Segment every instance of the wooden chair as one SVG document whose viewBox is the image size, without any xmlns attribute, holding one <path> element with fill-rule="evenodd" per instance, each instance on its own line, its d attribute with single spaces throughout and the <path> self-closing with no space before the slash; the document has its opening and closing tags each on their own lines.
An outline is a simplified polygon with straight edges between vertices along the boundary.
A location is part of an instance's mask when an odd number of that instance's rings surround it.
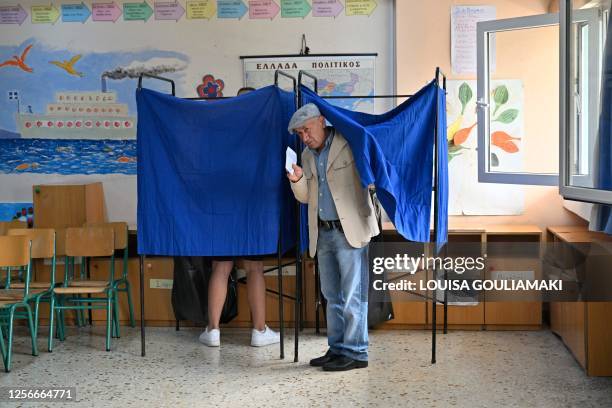
<svg viewBox="0 0 612 408">
<path fill-rule="evenodd" d="M 34 303 L 34 324 L 36 336 L 38 334 L 39 320 L 39 308 L 40 302 L 47 302 L 51 305 L 54 301 L 54 294 L 52 289 L 56 286 L 56 233 L 54 229 L 12 229 L 8 231 L 8 236 L 24 236 L 32 242 L 32 248 L 31 257 L 33 260 L 38 259 L 43 260 L 48 258 L 51 262 L 50 279 L 46 281 L 32 280 L 29 285 L 32 290 L 42 290 L 34 294 L 30 297 Z M 11 289 L 23 289 L 25 286 L 25 282 L 9 282 L 8 284 Z M 50 306 L 49 326 L 54 325 L 54 315 L 51 311 Z"/>
<path fill-rule="evenodd" d="M 54 294 L 59 297 L 53 306 L 54 310 L 85 310 L 106 309 L 106 350 L 110 352 L 111 342 L 111 324 L 113 320 L 113 304 L 115 295 L 114 280 L 114 244 L 115 238 L 113 229 L 104 227 L 87 227 L 83 228 L 67 228 L 65 237 L 66 269 L 62 285 L 53 288 Z M 74 274 L 74 270 L 70 265 L 75 266 L 71 261 L 76 257 L 88 258 L 93 257 L 110 257 L 111 261 L 110 266 L 109 277 L 104 285 L 87 285 L 79 286 L 74 283 L 79 280 Z M 60 337 L 62 341 L 65 337 L 63 313 L 60 313 L 61 319 L 60 325 L 62 328 L 60 332 Z M 85 295 L 102 295 L 102 297 L 86 298 Z M 52 349 L 53 334 L 50 332 L 50 349 Z"/>
<path fill-rule="evenodd" d="M 0 222 L 0 236 L 2 236 L 7 235 L 7 234 L 10 229 L 14 229 L 18 228 L 23 229 L 27 229 L 27 224 L 28 223 L 17 220 L 14 220 L 10 221 L 4 221 Z M 7 282 L 2 282 L 2 287 L 5 287 L 6 283 Z M 0 272 L 1 272 L 7 269 L 5 268 L 0 268 Z M 6 278 L 8 276 L 4 275 L 2 275 Z"/>
<path fill-rule="evenodd" d="M 0 236 L 5 235 L 7 234 L 8 230 L 13 229 L 27 229 L 27 223 L 21 221 L 15 220 L 11 220 L 13 221 L 4 222 L 0 222 Z"/>
<path fill-rule="evenodd" d="M 65 262 L 64 265 L 64 277 L 62 282 L 66 279 L 66 274 L 70 272 L 74 273 L 75 265 L 75 258 L 66 256 L 66 227 L 61 229 L 56 229 L 56 255 L 58 259 L 63 258 Z M 83 310 L 74 310 L 75 314 L 75 321 L 77 326 L 81 327 L 85 325 L 84 320 L 85 322 Z M 59 326 L 58 327 L 58 333 L 60 340 L 64 339 L 62 322 L 65 320 L 63 311 L 60 311 L 61 319 L 58 319 Z M 81 269 L 81 275 L 83 275 L 83 270 Z M 60 281 L 59 276 L 56 281 Z M 80 268 L 83 268 L 82 264 Z"/>
<path fill-rule="evenodd" d="M 27 318 L 32 344 L 32 355 L 38 355 L 36 337 L 31 309 L 28 302 L 31 295 L 29 286 L 31 274 L 31 251 L 32 243 L 27 237 L 19 236 L 0 236 L 0 268 L 6 268 L 9 276 L 13 268 L 25 268 L 25 284 L 23 290 L 17 290 L 5 289 L 0 292 L 8 298 L 4 300 L 0 300 L 0 311 L 4 312 L 7 321 L 8 329 L 8 343 L 5 348 L 4 338 L 0 327 L 0 352 L 2 356 L 6 373 L 10 371 L 12 360 L 12 349 L 14 322 L 17 310 L 21 309 L 25 309 L 25 315 Z"/>
<path fill-rule="evenodd" d="M 115 235 L 115 250 L 123 250 L 123 270 L 120 278 L 114 280 L 113 284 L 117 293 L 122 292 L 126 292 L 128 302 L 130 323 L 131 327 L 135 327 L 135 324 L 131 294 L 130 283 L 128 279 L 128 230 L 127 223 L 122 222 L 105 223 L 85 224 L 84 227 L 104 227 L 113 228 Z M 104 281 L 86 280 L 88 281 L 76 281 L 72 284 L 76 286 L 91 285 L 99 285 L 103 286 L 108 282 Z M 119 306 L 118 296 L 116 296 L 114 306 L 118 316 Z M 115 336 L 119 338 L 119 325 L 117 321 Z"/>
</svg>

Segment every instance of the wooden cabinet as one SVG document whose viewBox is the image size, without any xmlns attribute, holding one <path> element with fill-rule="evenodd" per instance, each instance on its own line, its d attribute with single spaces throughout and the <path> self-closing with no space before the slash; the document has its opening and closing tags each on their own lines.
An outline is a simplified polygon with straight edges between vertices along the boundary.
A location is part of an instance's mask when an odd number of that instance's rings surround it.
<svg viewBox="0 0 612 408">
<path fill-rule="evenodd" d="M 579 363 L 586 371 L 589 376 L 612 376 L 612 302 L 550 302 L 550 318 L 551 330 L 558 335 Z M 549 242 L 579 243 L 598 242 L 612 242 L 612 237 L 603 233 L 587 231 L 586 227 L 549 227 L 547 233 Z"/>
<path fill-rule="evenodd" d="M 173 259 L 164 257 L 146 257 L 144 265 L 144 312 L 145 320 L 147 325 L 172 325 L 175 319 L 171 302 L 173 274 Z M 137 319 L 140 320 L 140 315 Z"/>
<path fill-rule="evenodd" d="M 394 319 L 383 324 L 378 328 L 391 329 L 416 328 L 424 328 L 431 327 L 432 313 L 432 306 L 430 301 L 418 296 L 392 291 L 391 296 L 393 304 Z M 466 306 L 448 305 L 448 323 L 455 328 L 480 329 L 484 323 L 484 307 L 482 303 Z M 449 230 L 449 242 L 456 243 L 466 243 L 469 248 L 480 255 L 482 249 L 481 244 L 485 230 L 481 228 L 451 228 Z M 399 236 L 392 223 L 383 223 L 384 242 L 406 242 L 403 238 Z M 415 274 L 416 279 L 423 280 L 432 279 L 431 272 L 420 271 Z M 443 325 L 443 306 L 437 305 L 437 325 Z M 432 291 L 424 291 L 421 295 L 432 297 Z"/>
<path fill-rule="evenodd" d="M 542 276 L 542 270 L 541 261 L 543 233 L 539 227 L 530 225 L 498 225 L 486 227 L 487 267 L 484 279 L 494 279 L 505 273 L 514 275 L 518 279 L 540 280 Z M 537 292 L 516 292 L 511 294 L 511 300 L 507 294 L 503 295 L 502 301 L 496 301 L 497 292 L 486 292 L 485 297 L 485 324 L 487 329 L 529 329 L 540 328 L 542 323 L 542 301 L 534 300 L 540 296 Z"/>
<path fill-rule="evenodd" d="M 33 187 L 34 222 L 35 228 L 54 228 L 58 229 L 70 227 L 80 227 L 86 223 L 100 223 L 106 221 L 106 213 L 103 188 L 102 182 L 82 185 L 39 185 Z"/>
<path fill-rule="evenodd" d="M 486 266 L 485 270 L 474 270 L 470 279 L 492 279 L 500 272 L 523 273 L 539 280 L 541 273 L 541 243 L 543 236 L 541 229 L 532 225 L 499 225 L 480 228 L 450 225 L 448 239 L 450 252 L 444 255 L 449 257 L 464 256 L 477 257 L 487 253 Z M 495 293 L 483 292 L 477 302 L 451 302 L 447 307 L 449 327 L 460 329 L 540 329 L 542 321 L 542 306 L 540 301 L 520 300 L 521 293 L 511 300 L 495 301 Z M 397 293 L 392 295 L 395 319 L 380 327 L 386 328 L 431 327 L 432 309 L 431 301 L 420 300 L 416 301 L 402 301 Z M 385 242 L 394 240 L 401 241 L 392 225 L 384 224 Z M 443 323 L 443 305 L 437 305 L 437 325 L 441 327 Z M 431 296 L 431 292 L 427 292 L 426 296 Z"/>
<path fill-rule="evenodd" d="M 587 302 L 586 307 L 585 321 L 587 326 L 586 335 L 586 345 L 585 349 L 587 354 L 587 362 L 586 366 L 588 374 L 594 376 L 612 376 L 612 302 Z"/>
<path fill-rule="evenodd" d="M 446 257 L 463 257 L 468 256 L 476 258 L 482 256 L 484 252 L 486 239 L 485 230 L 482 228 L 454 228 L 449 228 L 448 238 L 449 248 L 447 252 L 439 255 Z M 461 305 L 455 304 L 449 304 L 447 308 L 448 318 L 448 324 L 455 328 L 480 330 L 484 324 L 485 299 L 482 293 L 475 303 L 465 302 Z M 444 310 L 443 305 L 437 304 L 436 319 L 437 326 L 442 327 Z M 470 272 L 469 279 L 482 279 L 485 271 L 476 269 Z M 427 302 L 429 323 L 432 319 L 432 307 L 431 302 Z M 455 272 L 449 271 L 448 278 L 450 279 Z M 462 277 L 467 278 L 465 274 Z"/>
<path fill-rule="evenodd" d="M 559 336 L 578 362 L 590 376 L 612 376 L 612 318 L 612 302 L 551 302 L 550 306 L 551 318 L 551 330 Z"/>
<path fill-rule="evenodd" d="M 465 244 L 470 256 L 478 256 L 487 252 L 489 256 L 486 262 L 486 269 L 476 273 L 478 279 L 491 278 L 497 271 L 532 271 L 535 279 L 541 278 L 540 252 L 541 230 L 534 226 L 497 226 L 482 228 L 450 227 L 449 242 L 456 245 Z M 494 294 L 484 293 L 476 304 L 468 305 L 452 304 L 448 306 L 448 322 L 451 328 L 472 329 L 537 329 L 541 327 L 542 302 L 529 300 L 496 302 Z M 147 257 L 145 261 L 145 318 L 148 325 L 173 326 L 175 322 L 171 301 L 171 291 L 173 276 L 173 258 Z M 432 317 L 431 302 L 411 295 L 393 292 L 392 297 L 395 318 L 379 327 L 388 329 L 423 328 L 430 326 Z M 308 257 L 304 260 L 303 293 L 303 317 L 305 327 L 313 327 L 315 323 L 315 300 L 314 261 Z M 235 327 L 251 327 L 251 322 L 246 285 L 238 284 L 239 314 L 228 326 Z M 130 258 L 128 277 L 131 283 L 136 320 L 140 320 L 139 299 L 139 263 L 137 258 Z M 271 326 L 279 326 L 278 295 L 269 292 L 266 297 L 266 319 Z M 108 275 L 109 260 L 92 260 L 90 271 L 93 279 L 106 279 Z M 293 326 L 294 318 L 294 300 L 284 299 L 284 314 L 287 327 Z M 295 292 L 295 277 L 293 273 L 284 274 L 283 284 L 284 293 L 293 296 Z M 120 294 L 120 319 L 124 325 L 128 319 L 126 295 Z M 266 275 L 266 286 L 272 290 L 277 290 L 277 276 L 275 271 Z M 437 305 L 437 324 L 443 325 L 443 306 Z M 385 233 L 386 242 L 390 242 L 396 232 L 387 226 Z M 447 256 L 466 256 L 463 247 L 459 247 Z M 270 267 L 276 264 L 275 258 L 265 259 L 265 264 Z M 94 311 L 94 320 L 103 320 L 103 314 Z M 116 276 L 121 273 L 121 261 L 117 259 Z M 321 326 L 325 325 L 324 312 L 321 308 L 320 318 Z M 505 248 L 520 248 L 514 250 L 514 255 L 507 253 Z M 527 243 L 527 249 L 520 250 L 522 243 Z M 61 266 L 58 276 L 62 277 Z M 181 325 L 190 325 L 188 321 Z"/>
</svg>

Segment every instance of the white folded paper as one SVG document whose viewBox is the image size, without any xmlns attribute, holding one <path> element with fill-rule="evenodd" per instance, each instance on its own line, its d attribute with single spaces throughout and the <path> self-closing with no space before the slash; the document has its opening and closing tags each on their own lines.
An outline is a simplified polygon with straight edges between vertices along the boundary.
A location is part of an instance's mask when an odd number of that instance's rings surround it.
<svg viewBox="0 0 612 408">
<path fill-rule="evenodd" d="M 293 164 L 297 164 L 297 155 L 295 151 L 294 151 L 289 147 L 287 147 L 286 154 L 286 160 L 285 167 L 288 172 L 293 175 L 294 171 L 292 166 Z"/>
</svg>

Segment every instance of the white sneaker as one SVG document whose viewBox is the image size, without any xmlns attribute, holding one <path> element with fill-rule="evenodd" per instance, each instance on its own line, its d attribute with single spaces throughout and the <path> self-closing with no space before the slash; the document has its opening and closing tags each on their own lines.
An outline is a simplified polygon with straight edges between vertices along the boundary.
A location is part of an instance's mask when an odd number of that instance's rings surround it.
<svg viewBox="0 0 612 408">
<path fill-rule="evenodd" d="M 280 342 L 280 334 L 276 332 L 271 329 L 266 325 L 263 331 L 260 331 L 256 329 L 252 329 L 251 346 L 256 347 L 266 346 L 268 345 L 275 344 Z"/>
<path fill-rule="evenodd" d="M 204 331 L 199 335 L 199 341 L 207 346 L 212 347 L 220 347 L 220 329 L 213 329 L 209 331 L 207 326 Z"/>
</svg>

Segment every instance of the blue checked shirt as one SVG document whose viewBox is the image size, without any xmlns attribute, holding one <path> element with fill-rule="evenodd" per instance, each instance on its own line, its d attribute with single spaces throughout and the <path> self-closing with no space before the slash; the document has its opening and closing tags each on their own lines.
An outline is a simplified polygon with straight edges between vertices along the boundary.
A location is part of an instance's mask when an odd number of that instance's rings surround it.
<svg viewBox="0 0 612 408">
<path fill-rule="evenodd" d="M 338 220 L 338 216 L 334 201 L 328 185 L 326 172 L 329 152 L 333 139 L 335 131 L 331 127 L 331 131 L 324 143 L 323 149 L 319 152 L 315 149 L 310 149 L 314 156 L 317 168 L 319 197 L 318 198 L 318 214 L 319 218 L 326 221 L 333 220 Z"/>
</svg>

